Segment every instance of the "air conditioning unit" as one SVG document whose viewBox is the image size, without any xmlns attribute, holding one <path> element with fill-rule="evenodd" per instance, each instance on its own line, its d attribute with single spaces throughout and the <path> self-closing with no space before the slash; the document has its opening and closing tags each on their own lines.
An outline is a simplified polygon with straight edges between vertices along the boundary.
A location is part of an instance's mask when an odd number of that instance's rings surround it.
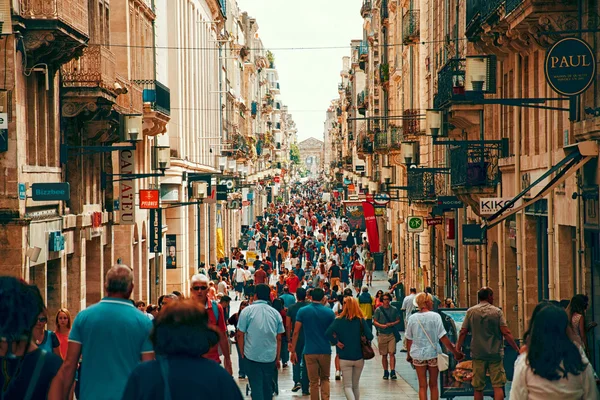
<svg viewBox="0 0 600 400">
<path fill-rule="evenodd" d="M 402 157 L 406 165 L 419 165 L 419 142 L 406 142 L 402 144 L 401 150 L 402 152 Z"/>
<path fill-rule="evenodd" d="M 198 182 L 192 182 L 192 198 L 197 199 L 203 199 L 207 197 L 208 187 L 208 183 L 206 182 L 202 182 L 196 181 Z"/>
</svg>

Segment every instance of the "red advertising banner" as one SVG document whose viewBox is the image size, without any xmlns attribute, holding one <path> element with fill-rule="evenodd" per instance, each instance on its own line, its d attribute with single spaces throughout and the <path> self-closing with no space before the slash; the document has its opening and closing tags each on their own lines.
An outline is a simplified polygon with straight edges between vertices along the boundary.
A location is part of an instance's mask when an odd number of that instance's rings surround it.
<svg viewBox="0 0 600 400">
<path fill-rule="evenodd" d="M 376 218 L 375 213 L 375 209 L 373 204 L 366 201 L 362 203 L 367 235 L 368 237 L 369 245 L 371 253 L 377 253 L 380 251 L 379 244 L 379 237 Z"/>
<path fill-rule="evenodd" d="M 351 230 L 354 231 L 358 229 L 361 231 L 365 230 L 365 221 L 364 219 L 362 203 L 358 201 L 354 202 L 347 201 L 349 202 L 344 202 L 345 212 L 345 217 L 347 218 L 347 222 Z"/>
<path fill-rule="evenodd" d="M 159 208 L 159 190 L 143 190 L 143 189 L 139 191 L 140 200 L 139 205 L 140 209 L 155 209 Z"/>
</svg>

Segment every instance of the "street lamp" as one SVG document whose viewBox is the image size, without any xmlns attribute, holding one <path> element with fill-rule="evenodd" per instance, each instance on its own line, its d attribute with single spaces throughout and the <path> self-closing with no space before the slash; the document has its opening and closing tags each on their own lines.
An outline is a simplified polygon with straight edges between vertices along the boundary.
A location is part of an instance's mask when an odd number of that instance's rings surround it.
<svg viewBox="0 0 600 400">
<path fill-rule="evenodd" d="M 167 145 L 158 145 L 153 147 L 154 157 L 154 162 L 153 169 L 158 170 L 162 170 L 164 176 L 164 170 L 170 167 L 170 147 Z"/>
<path fill-rule="evenodd" d="M 436 137 L 439 136 L 442 120 L 442 110 L 428 109 L 426 112 L 426 125 L 432 137 Z"/>
</svg>

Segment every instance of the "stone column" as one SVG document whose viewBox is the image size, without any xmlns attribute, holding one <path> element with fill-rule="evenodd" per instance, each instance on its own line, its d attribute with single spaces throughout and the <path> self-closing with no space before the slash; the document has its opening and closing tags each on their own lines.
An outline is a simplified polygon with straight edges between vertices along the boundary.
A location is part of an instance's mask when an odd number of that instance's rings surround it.
<svg viewBox="0 0 600 400">
<path fill-rule="evenodd" d="M 86 261 L 86 304 L 88 307 L 100 301 L 102 297 L 104 281 L 103 264 L 103 254 L 101 241 L 101 237 L 96 237 L 91 240 L 86 242 Z"/>
<path fill-rule="evenodd" d="M 73 316 L 86 307 L 86 250 L 85 239 L 81 237 L 81 231 L 77 229 L 74 233 L 74 237 L 73 241 L 74 251 L 73 256 L 68 260 L 67 275 L 68 288 L 67 293 L 67 306 L 72 315 Z"/>
</svg>

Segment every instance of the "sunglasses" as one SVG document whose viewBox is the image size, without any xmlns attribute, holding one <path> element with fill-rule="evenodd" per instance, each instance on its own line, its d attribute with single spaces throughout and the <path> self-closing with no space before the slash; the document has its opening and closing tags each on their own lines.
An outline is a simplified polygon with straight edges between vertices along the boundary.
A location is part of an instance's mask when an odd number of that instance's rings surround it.
<svg viewBox="0 0 600 400">
<path fill-rule="evenodd" d="M 38 322 L 42 323 L 46 323 L 48 322 L 48 318 L 46 317 L 40 317 L 39 319 L 38 317 Z"/>
<path fill-rule="evenodd" d="M 387 301 L 385 300 L 390 301 L 391 301 L 391 298 L 385 297 L 384 296 L 383 301 Z"/>
<path fill-rule="evenodd" d="M 191 288 L 193 289 L 191 290 L 196 291 L 202 291 L 200 290 L 204 291 L 208 289 L 208 286 L 195 286 Z"/>
</svg>

